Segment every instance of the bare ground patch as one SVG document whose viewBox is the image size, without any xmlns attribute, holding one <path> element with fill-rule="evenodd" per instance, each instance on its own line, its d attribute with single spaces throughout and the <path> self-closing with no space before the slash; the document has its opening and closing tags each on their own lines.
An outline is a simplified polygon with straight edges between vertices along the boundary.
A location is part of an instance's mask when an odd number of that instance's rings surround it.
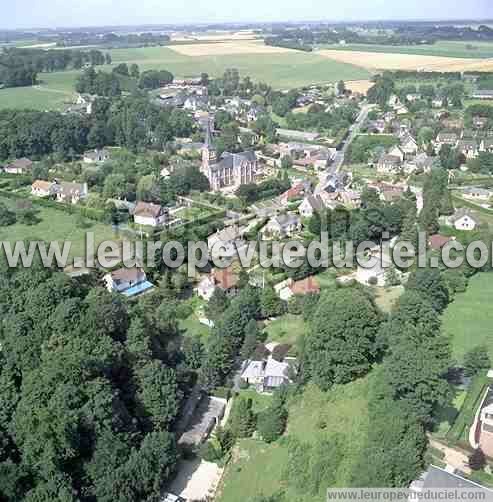
<svg viewBox="0 0 493 502">
<path fill-rule="evenodd" d="M 356 80 L 352 81 L 346 81 L 345 84 L 346 88 L 350 90 L 355 93 L 359 93 L 365 95 L 366 95 L 368 91 L 374 84 L 375 83 L 370 80 Z"/>
</svg>

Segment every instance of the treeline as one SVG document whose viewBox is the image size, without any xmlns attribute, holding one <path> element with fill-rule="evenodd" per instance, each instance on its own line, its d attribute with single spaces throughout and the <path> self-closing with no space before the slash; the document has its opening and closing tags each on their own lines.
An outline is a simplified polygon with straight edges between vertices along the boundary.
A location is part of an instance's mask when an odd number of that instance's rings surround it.
<svg viewBox="0 0 493 502">
<path fill-rule="evenodd" d="M 179 456 L 172 428 L 184 395 L 191 386 L 187 365 L 177 344 L 169 343 L 179 336 L 175 301 L 157 295 L 149 296 L 130 308 L 118 297 L 99 287 L 94 276 L 74 281 L 59 271 L 45 269 L 38 258 L 29 270 L 10 269 L 3 258 L 0 262 L 0 311 L 2 316 L 0 370 L 2 412 L 0 416 L 0 499 L 24 501 L 63 499 L 67 501 L 114 500 L 127 501 L 158 500 L 161 488 L 175 472 Z"/>
<path fill-rule="evenodd" d="M 37 73 L 46 72 L 62 71 L 68 69 L 79 69 L 86 65 L 96 66 L 111 63 L 111 56 L 102 52 L 97 50 L 83 51 L 61 50 L 50 50 L 30 49 L 10 48 L 4 50 L 0 55 L 0 81 L 6 87 L 11 87 L 28 86 L 36 84 Z"/>
<path fill-rule="evenodd" d="M 293 45 L 295 49 L 307 50 L 303 48 L 323 44 L 336 44 L 342 41 L 352 44 L 397 45 L 419 46 L 425 44 L 433 44 L 437 41 L 442 40 L 486 41 L 493 40 L 493 29 L 485 25 L 481 25 L 476 29 L 469 27 L 444 26 L 427 24 L 400 24 L 393 27 L 392 32 L 373 34 L 368 34 L 344 27 L 330 28 L 323 26 L 315 26 L 308 28 L 280 28 L 271 30 L 264 40 L 267 45 L 288 44 L 283 46 Z"/>
<path fill-rule="evenodd" d="M 267 37 L 264 41 L 266 45 L 271 46 L 280 47 L 290 49 L 298 50 L 306 52 L 312 52 L 314 48 L 310 45 L 307 45 L 303 43 L 296 40 L 287 40 L 281 37 Z"/>
<path fill-rule="evenodd" d="M 170 41 L 170 37 L 164 34 L 146 33 L 121 34 L 113 33 L 106 33 L 102 35 L 93 33 L 64 33 L 56 43 L 58 47 L 65 47 L 91 45 L 105 46 L 106 48 L 139 47 L 167 45 Z"/>
<path fill-rule="evenodd" d="M 46 112 L 15 110 L 0 110 L 0 159 L 8 159 L 26 157 L 36 160 L 46 155 L 55 154 L 64 160 L 73 159 L 89 148 L 100 148 L 104 146 L 121 146 L 136 151 L 146 148 L 162 149 L 177 136 L 182 137 L 193 133 L 193 123 L 184 111 L 176 110 L 166 110 L 152 104 L 145 98 L 126 97 L 114 102 L 104 99 L 98 99 L 93 105 L 93 113 L 89 116 L 81 116 L 73 114 L 66 115 L 56 112 Z"/>
</svg>

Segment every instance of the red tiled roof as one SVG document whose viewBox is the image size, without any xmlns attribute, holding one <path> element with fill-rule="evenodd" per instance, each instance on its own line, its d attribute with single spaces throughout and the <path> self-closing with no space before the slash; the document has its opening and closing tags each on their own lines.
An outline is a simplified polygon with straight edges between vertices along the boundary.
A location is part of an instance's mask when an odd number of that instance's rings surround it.
<svg viewBox="0 0 493 502">
<path fill-rule="evenodd" d="M 439 250 L 444 246 L 450 241 L 453 240 L 449 237 L 443 236 L 439 234 L 436 234 L 429 237 L 429 245 L 432 249 L 437 250 Z"/>
<path fill-rule="evenodd" d="M 294 282 L 290 287 L 293 294 L 297 295 L 316 294 L 320 293 L 320 287 L 317 280 L 311 276 L 299 281 Z"/>
<path fill-rule="evenodd" d="M 212 275 L 213 279 L 218 286 L 222 289 L 226 291 L 231 289 L 237 286 L 239 281 L 239 276 L 233 272 L 232 267 L 224 269 L 213 270 Z"/>
</svg>

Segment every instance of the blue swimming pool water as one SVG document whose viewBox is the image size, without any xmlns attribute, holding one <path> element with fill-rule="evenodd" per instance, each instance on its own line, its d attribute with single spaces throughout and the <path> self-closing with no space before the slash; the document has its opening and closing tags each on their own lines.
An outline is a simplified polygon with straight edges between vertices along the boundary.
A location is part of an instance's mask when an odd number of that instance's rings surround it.
<svg viewBox="0 0 493 502">
<path fill-rule="evenodd" d="M 145 281 L 122 292 L 122 294 L 128 297 L 134 296 L 142 293 L 154 287 L 154 285 L 148 281 Z"/>
</svg>

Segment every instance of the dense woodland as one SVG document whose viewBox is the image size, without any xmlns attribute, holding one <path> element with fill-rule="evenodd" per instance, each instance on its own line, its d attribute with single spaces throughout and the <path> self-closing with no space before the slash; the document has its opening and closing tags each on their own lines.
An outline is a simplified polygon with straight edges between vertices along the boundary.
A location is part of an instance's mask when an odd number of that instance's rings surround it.
<svg viewBox="0 0 493 502">
<path fill-rule="evenodd" d="M 190 117 L 184 111 L 163 109 L 150 103 L 146 97 L 127 97 L 112 102 L 105 99 L 95 101 L 92 116 L 66 115 L 56 112 L 46 112 L 7 110 L 0 111 L 0 159 L 30 157 L 36 160 L 45 155 L 56 154 L 62 159 L 73 159 L 89 148 L 96 148 L 104 146 L 124 146 L 133 151 L 149 147 L 163 150 L 165 146 L 177 136 L 183 137 L 191 134 L 194 126 Z"/>
<path fill-rule="evenodd" d="M 16 501 L 116 501 L 158 500 L 160 487 L 174 472 L 178 455 L 174 438 L 170 431 L 181 401 L 191 384 L 187 366 L 174 340 L 178 335 L 175 304 L 171 298 L 164 302 L 158 295 L 130 307 L 119 297 L 111 295 L 91 278 L 76 282 L 60 272 L 36 265 L 28 270 L 12 270 L 2 261 L 0 286 L 2 325 L 0 331 L 0 380 L 1 384 L 0 441 L 0 499 Z"/>
</svg>

